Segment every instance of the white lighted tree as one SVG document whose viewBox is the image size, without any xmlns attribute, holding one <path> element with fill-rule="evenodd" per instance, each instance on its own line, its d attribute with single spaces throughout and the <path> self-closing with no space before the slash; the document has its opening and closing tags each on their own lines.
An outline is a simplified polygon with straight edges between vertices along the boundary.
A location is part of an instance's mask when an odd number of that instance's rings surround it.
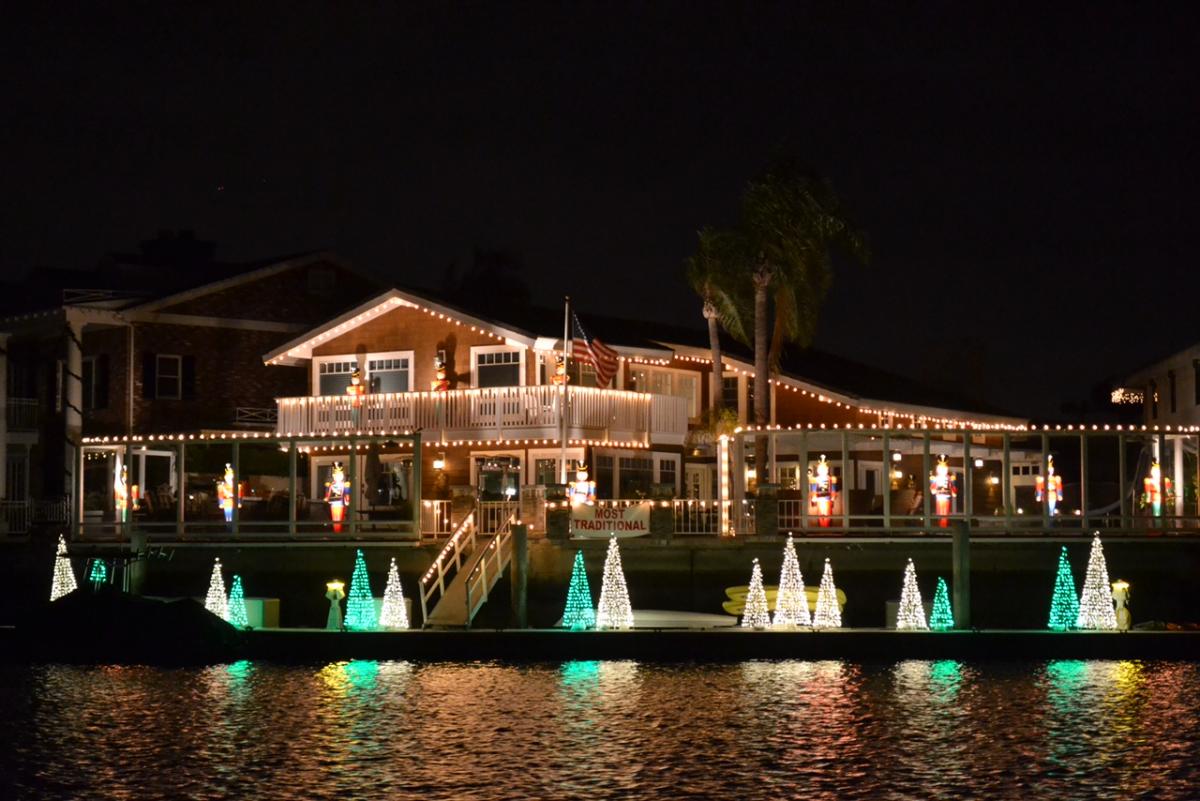
<svg viewBox="0 0 1200 801">
<path fill-rule="evenodd" d="M 1113 604 L 1106 563 L 1100 538 L 1097 532 L 1093 539 L 1076 625 L 1077 629 L 1106 630 L 1114 630 L 1118 627 Z"/>
<path fill-rule="evenodd" d="M 812 624 L 815 628 L 841 628 L 841 613 L 830 560 L 826 557 L 823 574 L 819 588 L 817 601 Z"/>
<path fill-rule="evenodd" d="M 393 557 L 390 563 L 389 571 L 384 593 L 379 623 L 381 628 L 392 629 L 408 629 L 410 624 L 395 558 Z"/>
<path fill-rule="evenodd" d="M 917 581 L 914 563 L 910 557 L 907 563 L 904 574 L 902 589 L 897 614 L 896 628 L 903 630 L 929 630 L 924 610 L 923 603 Z"/>
<path fill-rule="evenodd" d="M 763 629 L 770 625 L 771 621 L 768 603 L 763 583 L 762 572 L 757 557 L 753 561 L 751 577 L 741 625 L 747 628 Z"/>
<path fill-rule="evenodd" d="M 784 555 L 774 612 L 773 625 L 777 627 L 811 626 L 811 619 L 807 596 L 792 536 L 789 534 L 784 550 Z"/>
<path fill-rule="evenodd" d="M 596 629 L 628 629 L 633 627 L 633 615 L 625 579 L 622 568 L 617 538 L 613 536 L 610 540 L 603 572 L 602 583 L 596 621 Z"/>
<path fill-rule="evenodd" d="M 215 559 L 205 602 L 205 608 L 224 621 L 227 617 L 228 609 L 227 598 L 220 560 Z"/>
<path fill-rule="evenodd" d="M 50 600 L 54 601 L 78 589 L 76 581 L 67 551 L 64 537 L 60 535 L 57 546 Z"/>
</svg>

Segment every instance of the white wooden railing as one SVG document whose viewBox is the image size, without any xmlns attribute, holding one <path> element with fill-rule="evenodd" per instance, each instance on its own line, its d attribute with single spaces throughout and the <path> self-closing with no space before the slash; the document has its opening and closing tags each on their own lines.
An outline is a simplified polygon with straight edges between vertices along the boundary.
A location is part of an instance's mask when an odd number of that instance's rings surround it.
<svg viewBox="0 0 1200 801">
<path fill-rule="evenodd" d="M 452 534 L 454 528 L 452 522 L 452 502 L 448 500 L 422 500 L 421 527 L 420 535 L 421 539 L 430 539 L 439 540 Z"/>
<path fill-rule="evenodd" d="M 39 401 L 34 398 L 8 397 L 6 409 L 7 425 L 9 430 L 33 430 L 37 428 L 38 421 Z"/>
<path fill-rule="evenodd" d="M 436 593 L 439 601 L 445 595 L 448 582 L 454 580 L 468 555 L 474 551 L 476 539 L 475 513 L 472 511 L 462 520 L 420 581 L 419 586 L 423 625 L 428 623 L 430 603 Z"/>
<path fill-rule="evenodd" d="M 426 430 L 464 439 L 498 436 L 556 437 L 562 391 L 556 386 L 526 386 L 427 392 L 387 393 L 367 395 L 359 399 L 343 396 L 277 398 L 279 434 L 324 434 L 361 431 Z M 617 390 L 570 387 L 567 393 L 567 425 L 570 438 L 634 441 L 681 442 L 687 431 L 687 411 L 685 398 Z"/>
<path fill-rule="evenodd" d="M 487 600 L 490 592 L 495 586 L 511 562 L 512 550 L 512 525 L 515 520 L 515 514 L 511 513 L 500 523 L 491 540 L 484 548 L 483 552 L 466 580 L 466 625 L 469 629 L 475 615 Z"/>
<path fill-rule="evenodd" d="M 477 506 L 478 513 L 477 524 L 481 534 L 493 534 L 500 530 L 517 512 L 519 504 L 515 501 L 478 501 Z"/>
</svg>

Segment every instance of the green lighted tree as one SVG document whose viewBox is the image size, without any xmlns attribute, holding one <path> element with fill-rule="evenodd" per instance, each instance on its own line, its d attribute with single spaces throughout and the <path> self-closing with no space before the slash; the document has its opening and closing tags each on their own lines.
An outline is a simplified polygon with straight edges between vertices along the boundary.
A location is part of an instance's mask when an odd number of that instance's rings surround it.
<svg viewBox="0 0 1200 801">
<path fill-rule="evenodd" d="M 230 593 L 227 603 L 226 619 L 230 624 L 238 628 L 248 628 L 249 624 L 242 582 L 240 575 L 234 574 L 232 581 Z"/>
<path fill-rule="evenodd" d="M 563 618 L 563 626 L 573 631 L 592 629 L 595 625 L 595 610 L 590 592 L 590 587 L 587 577 L 582 551 L 576 551 Z"/>
<path fill-rule="evenodd" d="M 377 629 L 377 621 L 373 596 L 363 554 L 360 548 L 356 553 L 356 559 L 346 608 L 345 627 L 351 630 L 367 631 Z"/>
<path fill-rule="evenodd" d="M 1049 628 L 1056 631 L 1065 631 L 1074 627 L 1076 623 L 1080 606 L 1070 565 L 1067 556 L 1067 549 L 1064 545 L 1061 550 L 1049 618 Z"/>
<path fill-rule="evenodd" d="M 92 582 L 94 589 L 99 589 L 100 585 L 106 583 L 108 579 L 107 568 L 105 561 L 97 558 L 93 558 L 89 575 L 89 581 Z"/>
<path fill-rule="evenodd" d="M 955 624 L 947 585 L 943 577 L 939 577 L 937 583 L 929 624 L 930 629 L 937 631 L 945 631 L 954 628 Z"/>
</svg>

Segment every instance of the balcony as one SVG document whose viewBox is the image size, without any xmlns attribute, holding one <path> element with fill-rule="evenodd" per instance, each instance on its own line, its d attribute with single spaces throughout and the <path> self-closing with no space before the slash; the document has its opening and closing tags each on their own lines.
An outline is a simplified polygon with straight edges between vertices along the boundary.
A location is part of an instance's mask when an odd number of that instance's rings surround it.
<svg viewBox="0 0 1200 801">
<path fill-rule="evenodd" d="M 561 388 L 553 386 L 526 386 L 429 392 L 381 393 L 354 399 L 344 396 L 277 398 L 278 418 L 275 431 L 282 435 L 324 435 L 362 431 L 422 431 L 436 435 L 443 441 L 555 439 L 559 436 Z M 649 444 L 683 444 L 688 424 L 686 398 L 615 390 L 572 387 L 566 393 L 568 439 L 597 442 Z"/>
<path fill-rule="evenodd" d="M 7 401 L 6 416 L 8 431 L 36 431 L 38 424 L 39 400 L 32 398 L 8 397 Z"/>
</svg>

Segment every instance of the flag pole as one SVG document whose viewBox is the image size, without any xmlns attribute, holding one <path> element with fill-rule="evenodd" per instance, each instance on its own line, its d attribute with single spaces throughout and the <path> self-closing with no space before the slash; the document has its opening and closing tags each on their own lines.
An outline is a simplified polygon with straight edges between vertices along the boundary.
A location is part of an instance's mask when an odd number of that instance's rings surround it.
<svg viewBox="0 0 1200 801">
<path fill-rule="evenodd" d="M 569 332 L 570 306 L 569 296 L 565 296 L 564 301 L 564 324 L 562 346 L 562 356 L 564 364 L 564 373 L 563 380 L 560 385 L 559 422 L 560 446 L 560 466 L 559 475 L 560 483 L 565 485 L 568 481 L 568 473 L 566 460 L 567 428 L 566 410 L 567 400 L 567 376 L 569 372 L 569 354 L 571 349 Z"/>
</svg>

